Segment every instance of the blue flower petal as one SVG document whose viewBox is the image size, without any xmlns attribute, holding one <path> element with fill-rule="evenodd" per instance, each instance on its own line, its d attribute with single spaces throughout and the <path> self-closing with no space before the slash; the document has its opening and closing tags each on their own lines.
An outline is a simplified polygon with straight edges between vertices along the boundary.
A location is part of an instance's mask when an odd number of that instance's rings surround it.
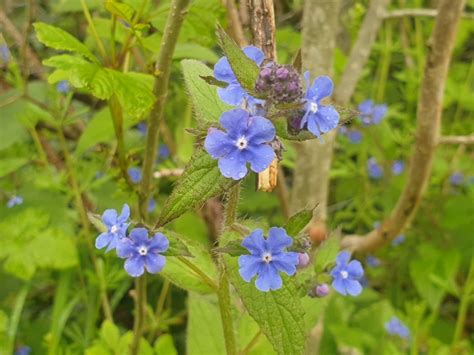
<svg viewBox="0 0 474 355">
<path fill-rule="evenodd" d="M 136 248 L 132 241 L 130 239 L 126 238 L 122 238 L 117 244 L 116 248 L 117 256 L 121 258 L 128 258 L 132 256 L 132 255 L 136 253 Z"/>
<path fill-rule="evenodd" d="M 272 263 L 275 267 L 277 269 L 284 272 L 290 276 L 296 273 L 296 265 L 298 265 L 298 253 L 292 252 L 285 252 L 283 253 L 279 253 L 272 255 Z"/>
<path fill-rule="evenodd" d="M 275 137 L 276 132 L 273 123 L 269 120 L 263 117 L 259 116 L 252 116 L 250 119 L 250 126 L 248 132 L 246 136 L 248 140 L 252 142 L 252 144 L 260 144 L 272 141 Z"/>
<path fill-rule="evenodd" d="M 95 242 L 95 246 L 97 249 L 101 249 L 108 245 L 112 240 L 114 236 L 113 234 L 107 232 L 103 232 L 105 233 L 102 233 L 97 237 Z"/>
<path fill-rule="evenodd" d="M 378 105 L 374 107 L 373 112 L 373 123 L 378 125 L 386 114 L 387 110 L 387 105 L 383 104 L 382 105 Z"/>
<path fill-rule="evenodd" d="M 373 100 L 365 100 L 365 101 L 360 104 L 359 103 L 358 109 L 361 113 L 363 115 L 371 115 L 373 111 L 374 107 Z"/>
<path fill-rule="evenodd" d="M 251 253 L 256 255 L 259 256 L 265 252 L 267 248 L 267 241 L 264 239 L 263 234 L 263 230 L 261 229 L 256 229 L 243 240 L 241 244 L 244 247 Z"/>
<path fill-rule="evenodd" d="M 222 101 L 230 105 L 237 106 L 239 106 L 244 99 L 247 95 L 246 91 L 237 83 L 233 84 L 229 84 L 226 88 L 219 88 L 217 89 L 218 95 Z"/>
<path fill-rule="evenodd" d="M 276 290 L 282 287 L 282 280 L 277 270 L 273 267 L 271 263 L 270 263 L 263 266 L 260 270 L 257 278 L 255 284 L 260 291 L 267 292 L 271 289 Z"/>
<path fill-rule="evenodd" d="M 259 173 L 263 171 L 270 166 L 271 162 L 275 159 L 276 156 L 274 150 L 270 146 L 262 144 L 258 146 L 250 146 L 246 149 L 244 155 L 246 161 L 250 162 L 250 166 L 252 171 Z"/>
<path fill-rule="evenodd" d="M 231 178 L 235 180 L 239 180 L 245 177 L 248 171 L 244 157 L 238 149 L 237 149 L 226 156 L 219 159 L 218 164 L 219 169 L 222 175 L 228 178 Z"/>
<path fill-rule="evenodd" d="M 246 282 L 250 282 L 253 277 L 259 272 L 263 263 L 262 259 L 260 257 L 253 255 L 241 255 L 238 260 L 239 268 L 239 272 L 241 276 Z"/>
<path fill-rule="evenodd" d="M 161 233 L 156 233 L 153 237 L 149 242 L 149 251 L 155 253 L 161 252 L 165 252 L 169 247 L 169 242 L 165 235 Z"/>
<path fill-rule="evenodd" d="M 108 252 L 116 248 L 118 244 L 121 239 L 121 236 L 117 234 L 113 235 L 112 233 L 113 237 L 107 247 L 105 252 L 107 253 Z"/>
<path fill-rule="evenodd" d="M 102 220 L 107 227 L 111 227 L 117 223 L 117 214 L 116 210 L 112 209 L 109 209 L 105 210 L 102 216 Z"/>
<path fill-rule="evenodd" d="M 254 46 L 248 46 L 243 49 L 243 52 L 259 66 L 261 65 L 265 58 L 265 56 L 262 50 Z"/>
<path fill-rule="evenodd" d="M 128 220 L 128 219 L 130 216 L 130 209 L 128 205 L 129 204 L 124 204 L 124 205 L 122 209 L 121 213 L 117 220 L 119 223 L 123 223 Z"/>
<path fill-rule="evenodd" d="M 339 293 L 343 295 L 347 295 L 345 283 L 343 279 L 341 278 L 335 278 L 332 283 L 332 287 Z"/>
<path fill-rule="evenodd" d="M 317 102 L 319 105 L 319 101 L 327 97 L 332 95 L 333 89 L 333 83 L 331 79 L 327 76 L 319 76 L 314 80 L 312 85 L 311 88 L 312 96 L 309 96 L 310 99 Z"/>
<path fill-rule="evenodd" d="M 350 277 L 354 279 L 359 279 L 363 277 L 364 273 L 363 267 L 362 266 L 360 262 L 356 260 L 352 260 L 348 265 L 347 267 L 347 271 Z"/>
<path fill-rule="evenodd" d="M 229 136 L 234 139 L 238 138 L 246 133 L 250 122 L 250 117 L 248 113 L 244 110 L 240 109 L 234 109 L 225 112 L 222 114 L 219 121 L 222 126 L 226 129 Z"/>
<path fill-rule="evenodd" d="M 333 106 L 320 106 L 315 116 L 317 117 L 316 119 L 319 129 L 322 133 L 326 133 L 335 128 L 336 128 L 339 122 L 339 113 L 335 110 Z"/>
<path fill-rule="evenodd" d="M 337 256 L 336 261 L 338 265 L 345 264 L 347 264 L 350 259 L 350 253 L 347 251 L 341 251 Z"/>
<path fill-rule="evenodd" d="M 314 135 L 319 138 L 321 134 L 318 123 L 318 118 L 317 114 L 311 113 L 310 112 L 307 116 L 307 127 L 310 132 Z"/>
<path fill-rule="evenodd" d="M 356 296 L 359 295 L 362 291 L 362 287 L 360 283 L 356 280 L 345 279 L 344 282 L 346 289 L 347 293 L 352 296 Z"/>
<path fill-rule="evenodd" d="M 144 272 L 144 260 L 142 256 L 138 255 L 130 257 L 126 261 L 124 267 L 126 271 L 129 275 L 133 277 L 137 277 L 141 276 Z"/>
<path fill-rule="evenodd" d="M 214 128 L 210 128 L 204 143 L 204 146 L 207 152 L 215 159 L 228 154 L 233 150 L 237 149 L 236 148 L 232 141 L 227 134 L 220 130 Z"/>
<path fill-rule="evenodd" d="M 284 228 L 278 227 L 272 227 L 269 231 L 267 243 L 270 253 L 279 253 L 286 247 L 290 246 L 293 242 L 292 238 L 288 236 Z"/>
<path fill-rule="evenodd" d="M 130 233 L 129 237 L 133 241 L 135 245 L 147 245 L 148 243 L 148 233 L 147 229 L 143 228 L 134 228 Z"/>
<path fill-rule="evenodd" d="M 145 266 L 148 272 L 151 273 L 156 273 L 160 272 L 163 268 L 166 262 L 166 258 L 164 256 L 157 254 L 149 253 L 144 257 L 145 261 Z"/>
<path fill-rule="evenodd" d="M 235 75 L 226 57 L 223 57 L 215 64 L 214 69 L 214 75 L 217 80 L 222 81 L 229 83 L 235 81 L 236 79 Z"/>
</svg>

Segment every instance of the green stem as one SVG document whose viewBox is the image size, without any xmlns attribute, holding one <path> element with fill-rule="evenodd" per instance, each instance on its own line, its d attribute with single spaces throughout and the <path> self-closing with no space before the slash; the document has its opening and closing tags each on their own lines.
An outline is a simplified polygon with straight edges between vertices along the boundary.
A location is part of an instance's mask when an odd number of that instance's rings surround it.
<svg viewBox="0 0 474 355">
<path fill-rule="evenodd" d="M 155 78 L 154 93 L 157 100 L 151 112 L 148 122 L 144 162 L 140 193 L 140 214 L 145 221 L 148 213 L 147 209 L 149 197 L 151 192 L 152 176 L 157 154 L 159 125 L 161 121 L 168 92 L 168 84 L 171 70 L 172 58 L 188 5 L 191 0 L 172 0 L 169 13 L 161 43 L 159 57 L 155 69 L 156 80 Z"/>
<path fill-rule="evenodd" d="M 105 48 L 94 24 L 90 13 L 86 3 L 85 0 L 81 0 L 81 4 L 83 9 L 84 14 L 87 20 L 88 24 L 95 39 L 99 50 L 101 55 L 106 63 L 107 61 L 107 54 Z"/>
<path fill-rule="evenodd" d="M 210 286 L 213 290 L 217 290 L 219 288 L 218 287 L 214 281 L 210 278 L 198 267 L 190 261 L 184 257 L 182 256 L 178 256 L 177 259 L 184 264 L 198 276 L 200 277 L 203 282 Z"/>
<path fill-rule="evenodd" d="M 470 267 L 464 288 L 462 292 L 458 314 L 456 322 L 455 331 L 452 344 L 452 348 L 454 349 L 456 345 L 460 340 L 462 336 L 463 330 L 465 325 L 465 321 L 469 305 L 472 299 L 473 294 L 474 290 L 474 258 L 471 259 Z"/>
<path fill-rule="evenodd" d="M 128 173 L 128 165 L 124 140 L 123 113 L 122 108 L 116 96 L 113 94 L 109 101 L 109 107 L 111 114 L 114 127 L 115 134 L 117 142 L 117 152 L 119 161 L 119 165 L 122 176 L 126 181 L 130 183 Z"/>
<path fill-rule="evenodd" d="M 229 282 L 224 263 L 222 259 L 219 262 L 220 279 L 218 293 L 217 293 L 219 304 L 220 311 L 224 334 L 225 343 L 227 355 L 236 355 L 236 345 L 235 336 L 232 317 L 232 307 L 229 289 Z"/>
<path fill-rule="evenodd" d="M 14 344 L 17 331 L 21 316 L 23 310 L 27 295 L 29 291 L 31 284 L 28 280 L 22 287 L 16 297 L 16 301 L 13 309 L 7 333 L 8 337 L 8 346 L 10 351 L 7 351 L 6 354 L 12 354 L 13 352 Z"/>
<path fill-rule="evenodd" d="M 233 186 L 228 192 L 227 196 L 227 200 L 225 210 L 225 217 L 224 224 L 227 228 L 231 226 L 235 223 L 237 214 L 237 208 L 240 196 L 240 184 Z"/>
<path fill-rule="evenodd" d="M 134 331 L 133 329 L 134 336 L 133 341 L 131 347 L 131 355 L 138 355 L 140 348 L 140 340 L 142 336 L 143 332 L 147 299 L 146 292 L 146 274 L 144 274 L 136 280 L 136 287 L 135 285 L 136 293 L 136 297 L 135 308 L 136 310 L 134 322 Z"/>
</svg>

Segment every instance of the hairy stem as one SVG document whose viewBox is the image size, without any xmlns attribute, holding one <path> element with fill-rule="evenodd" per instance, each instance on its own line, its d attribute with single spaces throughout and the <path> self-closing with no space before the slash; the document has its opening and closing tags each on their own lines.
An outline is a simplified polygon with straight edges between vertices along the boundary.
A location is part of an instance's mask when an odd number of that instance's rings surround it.
<svg viewBox="0 0 474 355">
<path fill-rule="evenodd" d="M 131 345 L 131 354 L 136 355 L 140 354 L 140 340 L 142 336 L 143 332 L 144 324 L 146 313 L 145 314 L 147 301 L 146 290 L 146 273 L 136 279 L 135 288 L 136 292 L 135 297 L 135 314 L 133 334 L 134 335 L 132 344 Z"/>
<path fill-rule="evenodd" d="M 234 224 L 236 220 L 237 214 L 237 209 L 240 196 L 240 184 L 236 184 L 236 185 L 232 187 L 229 191 L 227 195 L 227 199 L 225 209 L 225 213 L 224 224 L 227 228 L 228 227 Z"/>
<path fill-rule="evenodd" d="M 154 93 L 157 100 L 151 112 L 148 122 L 145 152 L 142 179 L 140 189 L 140 214 L 145 221 L 148 213 L 147 208 L 151 190 L 153 169 L 156 161 L 158 144 L 158 133 L 163 114 L 168 91 L 168 85 L 171 69 L 172 58 L 188 5 L 191 0 L 173 0 L 171 4 L 171 9 L 169 13 L 161 43 L 159 57 L 155 69 L 156 80 L 155 78 Z"/>
<path fill-rule="evenodd" d="M 113 94 L 109 101 L 109 110 L 110 110 L 114 127 L 115 135 L 117 142 L 117 151 L 119 162 L 119 166 L 122 176 L 126 181 L 130 181 L 128 174 L 128 164 L 126 155 L 126 151 L 124 141 L 123 113 L 122 108 L 116 96 Z"/>
<path fill-rule="evenodd" d="M 455 331 L 452 344 L 452 349 L 453 353 L 456 353 L 455 349 L 457 344 L 461 339 L 465 323 L 468 308 L 473 299 L 474 295 L 474 258 L 471 259 L 470 268 L 468 274 L 462 294 L 458 313 L 456 322 Z"/>
<path fill-rule="evenodd" d="M 224 262 L 222 258 L 218 261 L 218 265 L 220 273 L 219 288 L 217 293 L 218 297 L 219 304 L 222 324 L 224 333 L 225 343 L 227 355 L 236 355 L 236 345 L 235 336 L 232 317 L 232 307 L 229 289 L 229 282 L 227 274 L 225 268 Z"/>
</svg>

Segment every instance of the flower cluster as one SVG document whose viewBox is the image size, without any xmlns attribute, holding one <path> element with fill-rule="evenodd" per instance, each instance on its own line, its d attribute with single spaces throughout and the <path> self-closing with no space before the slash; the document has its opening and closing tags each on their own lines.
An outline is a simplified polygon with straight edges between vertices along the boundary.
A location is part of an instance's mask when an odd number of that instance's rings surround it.
<svg viewBox="0 0 474 355">
<path fill-rule="evenodd" d="M 408 327 L 401 322 L 401 320 L 394 316 L 389 320 L 389 321 L 384 324 L 385 328 L 388 334 L 392 335 L 396 335 L 403 339 L 409 340 L 410 336 L 410 332 L 408 328 Z"/>
<path fill-rule="evenodd" d="M 118 215 L 116 210 L 108 209 L 103 213 L 102 220 L 107 229 L 107 231 L 100 234 L 96 240 L 96 248 L 101 249 L 107 246 L 106 253 L 114 248 L 120 258 L 126 259 L 124 267 L 127 273 L 133 277 L 138 277 L 144 273 L 145 269 L 150 273 L 157 273 L 161 271 L 165 264 L 165 258 L 161 253 L 165 252 L 169 246 L 169 242 L 165 235 L 158 233 L 154 234 L 152 238 L 149 238 L 148 231 L 144 228 L 134 228 L 127 236 L 127 231 L 129 224 L 127 222 L 130 216 L 130 208 L 126 203 L 123 207 L 120 215 Z"/>
<path fill-rule="evenodd" d="M 293 134 L 306 129 L 317 137 L 337 127 L 339 120 L 339 115 L 333 106 L 323 104 L 322 100 L 332 95 L 333 83 L 329 77 L 323 76 L 316 78 L 310 86 L 309 71 L 304 74 L 306 82 L 306 91 L 303 95 L 300 75 L 291 65 L 281 65 L 271 62 L 265 64 L 265 57 L 261 50 L 253 46 L 248 46 L 243 49 L 244 54 L 260 67 L 260 72 L 255 84 L 254 93 L 247 92 L 239 82 L 227 57 L 222 57 L 214 67 L 214 77 L 228 86 L 216 90 L 222 101 L 239 108 L 223 113 L 219 121 L 225 132 L 213 127 L 209 129 L 204 146 L 207 152 L 215 159 L 219 160 L 219 168 L 223 176 L 237 180 L 244 178 L 248 171 L 247 164 L 250 164 L 250 169 L 257 173 L 267 169 L 273 160 L 280 157 L 281 145 L 278 140 L 272 121 L 268 119 L 268 112 L 279 111 L 279 104 L 292 104 L 292 108 L 287 110 L 283 115 L 288 118 L 288 127 Z"/>
<path fill-rule="evenodd" d="M 358 105 L 358 109 L 360 112 L 360 119 L 363 125 L 368 126 L 372 125 L 376 125 L 380 123 L 386 114 L 388 108 L 386 104 L 375 105 L 373 100 L 367 100 Z"/>
<path fill-rule="evenodd" d="M 17 205 L 21 205 L 23 202 L 23 198 L 20 196 L 14 195 L 8 200 L 7 205 L 8 208 L 11 208 Z"/>
</svg>

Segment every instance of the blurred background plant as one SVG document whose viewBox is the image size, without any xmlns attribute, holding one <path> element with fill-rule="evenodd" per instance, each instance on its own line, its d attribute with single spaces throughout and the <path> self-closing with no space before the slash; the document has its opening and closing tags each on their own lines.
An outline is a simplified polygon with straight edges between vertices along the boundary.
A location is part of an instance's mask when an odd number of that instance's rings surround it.
<svg viewBox="0 0 474 355">
<path fill-rule="evenodd" d="M 60 27 L 78 38 L 89 52 L 101 54 L 107 66 L 125 74 L 133 71 L 152 75 L 171 2 L 138 0 L 114 1 L 76 0 L 2 1 L 0 16 L 0 284 L 0 354 L 32 350 L 32 354 L 123 354 L 130 339 L 134 293 L 127 295 L 134 282 L 122 271 L 122 262 L 110 254 L 97 257 L 90 244 L 97 233 L 87 218 L 87 211 L 98 213 L 109 207 L 119 209 L 126 202 L 136 207 L 144 149 L 144 114 L 150 104 L 148 97 L 137 97 L 134 85 L 152 86 L 152 77 L 137 73 L 118 95 L 129 98 L 129 105 L 120 114 L 109 109 L 99 75 L 93 92 L 87 87 L 71 86 L 59 69 L 55 81 L 47 80 L 49 69 L 40 63 L 56 53 L 39 42 L 32 23 L 41 22 Z M 359 259 L 366 264 L 365 292 L 358 298 L 350 299 L 333 294 L 318 303 L 309 298 L 303 299 L 312 316 L 307 321 L 319 325 L 319 353 L 404 354 L 471 354 L 474 349 L 474 155 L 472 136 L 474 129 L 474 2 L 469 0 L 459 27 L 446 86 L 442 119 L 442 136 L 471 136 L 464 139 L 444 139 L 437 148 L 428 187 L 414 221 L 391 244 Z M 350 104 L 342 109 L 358 110 L 364 114 L 341 127 L 335 141 L 327 213 L 327 230 L 341 227 L 344 234 L 365 235 L 392 210 L 406 182 L 415 126 L 417 101 L 434 20 L 433 13 L 414 12 L 409 9 L 433 9 L 437 1 L 398 0 L 391 3 Z M 216 22 L 232 32 L 232 1 L 193 0 L 185 19 L 173 57 L 167 103 L 159 130 L 161 139 L 154 182 L 157 187 L 148 205 L 148 214 L 156 216 L 183 167 L 190 159 L 197 138 L 188 131 L 198 126 L 184 84 L 180 60 L 197 59 L 212 67 L 222 54 L 217 46 Z M 148 290 L 151 305 L 147 311 L 146 341 L 142 345 L 142 354 L 225 354 L 217 300 L 193 291 L 192 280 L 184 279 L 176 284 L 155 276 Z M 291 63 L 301 47 L 302 1 L 275 0 L 278 58 L 280 63 Z M 345 69 L 351 47 L 370 2 L 342 0 L 338 10 L 337 43 L 334 58 L 335 85 Z M 193 240 L 201 248 L 209 249 L 214 244 L 216 220 L 221 216 L 219 199 L 211 199 L 202 209 L 187 213 L 172 223 L 170 229 Z M 278 193 L 255 192 L 253 176 L 245 181 L 239 215 L 258 218 L 262 225 L 283 225 L 287 216 Z M 239 343 L 245 344 L 244 353 L 269 354 L 273 351 L 248 314 L 244 314 L 237 325 Z M 287 141 L 282 166 L 291 185 L 298 151 Z M 365 115 L 361 104 L 369 99 L 388 108 L 385 115 Z M 123 140 L 117 142 L 113 115 L 123 115 Z M 236 10 L 247 36 L 248 15 L 242 0 Z M 325 229 L 312 228 L 310 234 L 315 245 L 325 240 Z"/>
</svg>

